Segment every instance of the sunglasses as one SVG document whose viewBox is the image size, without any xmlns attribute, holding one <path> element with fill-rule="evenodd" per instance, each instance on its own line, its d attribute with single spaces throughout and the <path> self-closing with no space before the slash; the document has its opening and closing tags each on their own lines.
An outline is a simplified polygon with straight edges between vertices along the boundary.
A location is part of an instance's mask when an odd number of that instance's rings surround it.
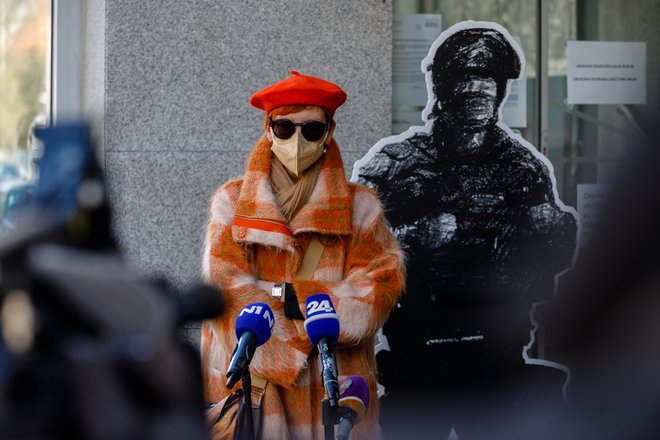
<svg viewBox="0 0 660 440">
<path fill-rule="evenodd" d="M 317 121 L 309 121 L 301 123 L 294 123 L 293 121 L 286 119 L 271 119 L 269 125 L 273 130 L 273 132 L 277 138 L 285 140 L 291 137 L 295 132 L 296 126 L 300 126 L 302 134 L 306 140 L 311 142 L 320 140 L 328 129 L 330 124 Z"/>
</svg>

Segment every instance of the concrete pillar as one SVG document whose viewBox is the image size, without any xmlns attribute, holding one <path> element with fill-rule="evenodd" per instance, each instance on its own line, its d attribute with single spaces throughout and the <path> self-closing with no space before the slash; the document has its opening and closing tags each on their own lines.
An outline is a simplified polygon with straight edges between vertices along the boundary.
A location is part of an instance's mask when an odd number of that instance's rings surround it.
<svg viewBox="0 0 660 440">
<path fill-rule="evenodd" d="M 335 114 L 338 126 L 334 136 L 341 147 L 349 177 L 353 161 L 362 156 L 376 141 L 390 133 L 391 97 L 391 0 L 286 0 L 105 0 L 105 105 L 103 158 L 111 191 L 117 235 L 128 262 L 146 274 L 161 274 L 179 286 L 199 280 L 201 253 L 210 196 L 221 183 L 241 175 L 248 155 L 260 134 L 264 114 L 248 105 L 250 94 L 288 75 L 289 69 L 321 77 L 341 85 L 348 93 L 348 102 Z"/>
</svg>

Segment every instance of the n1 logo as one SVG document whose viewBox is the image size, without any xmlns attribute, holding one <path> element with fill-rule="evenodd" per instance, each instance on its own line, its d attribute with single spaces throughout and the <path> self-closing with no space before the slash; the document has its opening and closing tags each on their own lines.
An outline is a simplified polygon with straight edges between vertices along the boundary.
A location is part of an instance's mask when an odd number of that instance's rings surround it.
<svg viewBox="0 0 660 440">
<path fill-rule="evenodd" d="M 269 329 L 272 330 L 274 323 L 274 318 L 272 315 L 270 310 L 266 310 L 266 311 L 262 317 L 268 321 Z"/>
<path fill-rule="evenodd" d="M 307 315 L 309 315 L 321 312 L 330 313 L 334 313 L 334 310 L 329 300 L 324 300 L 320 301 L 310 301 L 307 305 Z"/>
<path fill-rule="evenodd" d="M 257 305 L 250 305 L 252 306 L 247 306 L 241 310 L 239 316 L 241 316 L 245 313 L 250 314 L 261 314 L 262 310 L 263 310 L 263 306 Z"/>
<path fill-rule="evenodd" d="M 271 312 L 267 307 L 264 312 L 264 307 L 260 305 L 251 305 L 243 308 L 238 316 L 242 316 L 244 313 L 249 314 L 256 314 L 261 315 L 264 319 L 268 321 L 269 328 L 272 330 L 274 323 L 274 318 Z"/>
</svg>

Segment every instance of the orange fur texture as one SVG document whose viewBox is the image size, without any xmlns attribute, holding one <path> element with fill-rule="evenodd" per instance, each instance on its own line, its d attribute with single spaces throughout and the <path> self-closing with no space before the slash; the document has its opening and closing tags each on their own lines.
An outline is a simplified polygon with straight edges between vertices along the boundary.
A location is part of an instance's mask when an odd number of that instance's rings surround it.
<svg viewBox="0 0 660 440">
<path fill-rule="evenodd" d="M 228 308 L 220 318 L 205 322 L 202 327 L 201 351 L 206 400 L 212 402 L 218 401 L 232 391 L 227 389 L 225 375 L 236 340 L 234 329 L 236 318 L 242 308 L 253 302 L 267 302 L 275 314 L 275 324 L 271 338 L 257 350 L 250 366 L 252 372 L 269 380 L 262 407 L 264 439 L 322 439 L 324 434 L 321 416 L 321 401 L 324 392 L 317 363 L 317 351 L 308 340 L 302 321 L 285 318 L 283 303 L 271 298 L 270 293 L 259 289 L 256 283 L 258 279 L 276 282 L 293 282 L 303 316 L 307 296 L 318 293 L 329 294 L 340 319 L 340 338 L 335 349 L 340 375 L 363 375 L 370 387 L 369 409 L 364 420 L 353 429 L 351 439 L 380 438 L 373 338 L 376 331 L 383 324 L 403 289 L 405 277 L 402 251 L 387 227 L 380 201 L 370 189 L 346 181 L 339 149 L 333 140 L 324 156 L 317 182 L 308 202 L 288 224 L 290 234 L 266 228 L 262 229 L 234 225 L 234 215 L 257 220 L 285 222 L 272 193 L 269 176 L 271 155 L 270 144 L 262 139 L 251 154 L 244 178 L 226 183 L 216 192 L 212 199 L 204 253 L 204 274 L 206 281 L 220 289 L 226 297 Z M 312 234 L 318 236 L 325 247 L 311 280 L 294 280 Z"/>
</svg>

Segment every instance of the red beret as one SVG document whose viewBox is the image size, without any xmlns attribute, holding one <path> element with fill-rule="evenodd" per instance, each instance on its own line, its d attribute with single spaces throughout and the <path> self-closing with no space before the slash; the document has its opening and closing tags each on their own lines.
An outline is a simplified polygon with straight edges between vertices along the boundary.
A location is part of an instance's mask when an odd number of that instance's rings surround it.
<svg viewBox="0 0 660 440">
<path fill-rule="evenodd" d="M 329 111 L 331 116 L 335 113 L 336 109 L 344 103 L 346 99 L 346 93 L 338 86 L 330 82 L 314 77 L 306 75 L 302 75 L 295 71 L 291 71 L 292 76 L 267 87 L 253 94 L 250 99 L 250 104 L 255 107 L 263 110 L 268 114 L 272 110 L 279 107 L 290 105 L 313 105 L 323 107 Z"/>
</svg>

